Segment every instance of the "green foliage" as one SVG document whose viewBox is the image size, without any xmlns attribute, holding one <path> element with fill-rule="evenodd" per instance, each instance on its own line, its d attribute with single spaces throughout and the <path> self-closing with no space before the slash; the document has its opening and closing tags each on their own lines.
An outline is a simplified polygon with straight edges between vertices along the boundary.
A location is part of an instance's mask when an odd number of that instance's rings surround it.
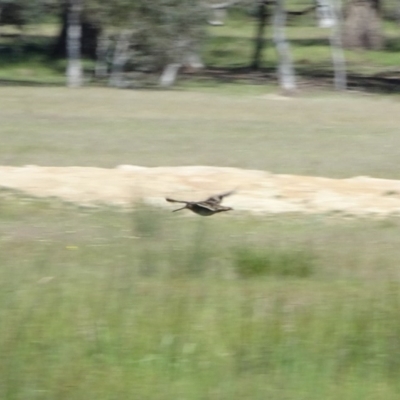
<svg viewBox="0 0 400 400">
<path fill-rule="evenodd" d="M 0 16 L 2 24 L 8 24 L 15 25 L 22 28 L 28 24 L 40 22 L 48 16 L 48 13 L 57 2 L 56 0 L 0 0 L 0 7 L 1 11 Z"/>
<path fill-rule="evenodd" d="M 192 0 L 181 0 L 155 1 L 145 0 L 129 1 L 125 0 L 109 1 L 90 0 L 86 5 L 86 13 L 101 26 L 103 30 L 112 33 L 125 29 L 133 31 L 131 47 L 134 50 L 130 61 L 133 68 L 155 70 L 169 62 L 180 62 L 185 53 L 189 50 L 193 50 L 204 38 L 206 23 L 206 9 L 202 3 Z"/>
<path fill-rule="evenodd" d="M 278 248 L 279 249 L 256 249 L 249 247 L 242 247 L 234 251 L 234 260 L 235 270 L 238 276 L 245 278 L 261 276 L 272 276 L 295 277 L 303 278 L 311 276 L 314 272 L 315 266 L 315 259 L 313 255 L 310 251 L 302 249 L 298 250 Z"/>
<path fill-rule="evenodd" d="M 126 71 L 138 71 L 134 76 L 134 85 L 155 85 L 160 70 L 166 63 L 177 61 L 187 49 L 197 52 L 208 67 L 228 69 L 225 73 L 207 73 L 202 76 L 203 82 L 209 86 L 217 86 L 224 82 L 242 83 L 246 81 L 264 85 L 271 81 L 270 72 L 276 67 L 277 59 L 268 29 L 262 66 L 268 75 L 244 73 L 236 68 L 248 67 L 252 53 L 255 28 L 255 20 L 242 10 L 230 9 L 224 26 L 216 27 L 207 26 L 205 3 L 186 0 L 162 2 L 154 0 L 120 0 L 114 1 L 86 0 L 84 14 L 86 20 L 95 26 L 101 26 L 110 40 L 108 62 L 112 59 L 113 51 L 119 31 L 128 29 L 133 32 Z M 22 18 L 26 27 L 22 37 L 19 30 L 3 25 L 0 40 L 2 59 L 0 71 L 0 80 L 48 84 L 63 84 L 65 69 L 53 61 L 49 61 L 47 56 L 53 52 L 54 37 L 60 33 L 60 3 L 54 0 L 46 3 L 45 8 L 40 4 L 43 0 L 29 1 L 15 0 L 16 4 L 22 4 L 27 16 Z M 331 87 L 332 67 L 328 30 L 318 28 L 313 18 L 305 19 L 301 18 L 295 25 L 289 24 L 287 31 L 297 74 L 316 84 Z M 368 51 L 362 52 L 346 51 L 347 66 L 352 85 L 370 90 L 397 91 L 395 80 L 380 78 L 394 76 L 391 67 L 396 67 L 398 58 L 398 26 L 392 21 L 387 21 L 384 25 L 387 46 L 381 51 Z M 303 8 L 304 4 L 295 1 L 286 5 L 291 9 Z M 85 66 L 87 77 L 92 76 L 93 63 L 89 61 Z M 379 73 L 380 79 L 364 80 Z M 30 51 L 33 47 L 40 52 L 40 57 Z M 198 75 L 190 75 L 190 81 L 197 79 Z M 14 61 L 19 54 L 19 63 Z"/>
</svg>

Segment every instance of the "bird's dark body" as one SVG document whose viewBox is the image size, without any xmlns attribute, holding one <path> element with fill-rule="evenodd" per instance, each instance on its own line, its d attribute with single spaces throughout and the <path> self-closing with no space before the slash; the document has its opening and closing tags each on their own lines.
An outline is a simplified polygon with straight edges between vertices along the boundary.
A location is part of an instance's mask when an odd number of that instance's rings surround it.
<svg viewBox="0 0 400 400">
<path fill-rule="evenodd" d="M 210 216 L 216 213 L 232 210 L 232 208 L 223 206 L 220 204 L 224 197 L 228 196 L 234 193 L 234 191 L 230 191 L 225 193 L 213 196 L 203 201 L 197 202 L 186 201 L 171 199 L 170 197 L 165 199 L 170 202 L 184 203 L 186 205 L 183 207 L 172 211 L 179 211 L 184 209 L 188 209 L 197 214 L 203 216 Z"/>
<path fill-rule="evenodd" d="M 196 213 L 202 216 L 210 216 L 216 213 L 230 210 L 233 208 L 228 207 L 220 206 L 217 208 L 209 208 L 209 206 L 201 203 L 189 203 L 186 208 L 187 208 Z"/>
</svg>

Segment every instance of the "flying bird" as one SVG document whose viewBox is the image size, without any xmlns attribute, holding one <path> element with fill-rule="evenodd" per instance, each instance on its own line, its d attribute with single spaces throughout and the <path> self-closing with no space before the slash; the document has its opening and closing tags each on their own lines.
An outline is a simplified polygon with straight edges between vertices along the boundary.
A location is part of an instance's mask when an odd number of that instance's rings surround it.
<svg viewBox="0 0 400 400">
<path fill-rule="evenodd" d="M 229 211 L 233 209 L 230 207 L 226 207 L 221 205 L 222 200 L 226 197 L 235 193 L 235 190 L 231 191 L 209 197 L 209 198 L 203 201 L 195 202 L 189 201 L 185 201 L 172 199 L 167 197 L 166 199 L 168 202 L 172 202 L 185 204 L 185 206 L 172 211 L 174 212 L 179 211 L 184 209 L 188 209 L 197 214 L 204 216 L 209 216 L 220 212 Z"/>
</svg>

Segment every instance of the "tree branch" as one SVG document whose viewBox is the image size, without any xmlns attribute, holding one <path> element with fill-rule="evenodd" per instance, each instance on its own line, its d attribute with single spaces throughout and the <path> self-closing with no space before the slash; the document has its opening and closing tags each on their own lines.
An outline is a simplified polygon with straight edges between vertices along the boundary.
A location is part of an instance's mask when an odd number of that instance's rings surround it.
<svg viewBox="0 0 400 400">
<path fill-rule="evenodd" d="M 239 0 L 234 0 L 232 1 L 228 1 L 223 3 L 213 4 L 207 4 L 206 7 L 212 9 L 216 10 L 217 9 L 225 9 L 239 2 L 237 1 Z"/>
<path fill-rule="evenodd" d="M 314 5 L 312 6 L 311 6 L 299 11 L 286 11 L 286 14 L 291 17 L 304 15 L 309 13 L 315 10 L 317 7 L 318 6 Z"/>
</svg>

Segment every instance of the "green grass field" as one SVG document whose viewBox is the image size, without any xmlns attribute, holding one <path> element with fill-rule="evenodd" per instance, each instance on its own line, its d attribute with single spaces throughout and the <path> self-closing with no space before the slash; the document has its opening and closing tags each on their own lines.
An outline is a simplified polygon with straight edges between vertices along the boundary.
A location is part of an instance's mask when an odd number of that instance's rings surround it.
<svg viewBox="0 0 400 400">
<path fill-rule="evenodd" d="M 105 209 L 85 210 L 52 201 L 37 201 L 10 197 L 3 193 L 0 202 L 0 318 L 0 398 L 5 399 L 219 399 L 377 399 L 397 399 L 400 392 L 398 377 L 400 371 L 399 272 L 400 221 L 348 221 L 318 217 L 245 218 L 241 217 L 188 218 L 145 207 L 126 213 Z"/>
<path fill-rule="evenodd" d="M 0 399 L 50 399 L 261 399 L 292 400 L 307 399 L 399 399 L 400 389 L 400 313 L 400 220 L 341 219 L 333 216 L 303 216 L 259 217 L 223 215 L 210 218 L 188 217 L 138 205 L 131 213 L 105 208 L 89 210 L 50 200 L 32 200 L 2 190 L 0 200 Z M 267 169 L 277 173 L 320 175 L 339 177 L 359 175 L 399 178 L 398 98 L 354 95 L 340 96 L 321 92 L 287 100 L 248 86 L 215 89 L 164 91 L 4 87 L 0 89 L 0 163 L 4 165 L 92 165 L 108 167 L 126 163 L 142 165 L 188 165 L 199 164 Z"/>
<path fill-rule="evenodd" d="M 398 128 L 400 124 L 399 99 L 395 96 L 342 95 L 320 92 L 290 99 L 281 98 L 259 87 L 245 86 L 235 90 L 234 85 L 219 89 L 178 90 L 170 91 L 143 91 L 90 88 L 85 89 L 8 87 L 0 88 L 0 163 L 6 165 L 36 164 L 41 165 L 114 167 L 120 164 L 129 164 L 149 166 L 204 165 L 226 166 L 267 170 L 278 173 L 347 177 L 362 175 L 399 179 L 400 139 Z"/>
</svg>

